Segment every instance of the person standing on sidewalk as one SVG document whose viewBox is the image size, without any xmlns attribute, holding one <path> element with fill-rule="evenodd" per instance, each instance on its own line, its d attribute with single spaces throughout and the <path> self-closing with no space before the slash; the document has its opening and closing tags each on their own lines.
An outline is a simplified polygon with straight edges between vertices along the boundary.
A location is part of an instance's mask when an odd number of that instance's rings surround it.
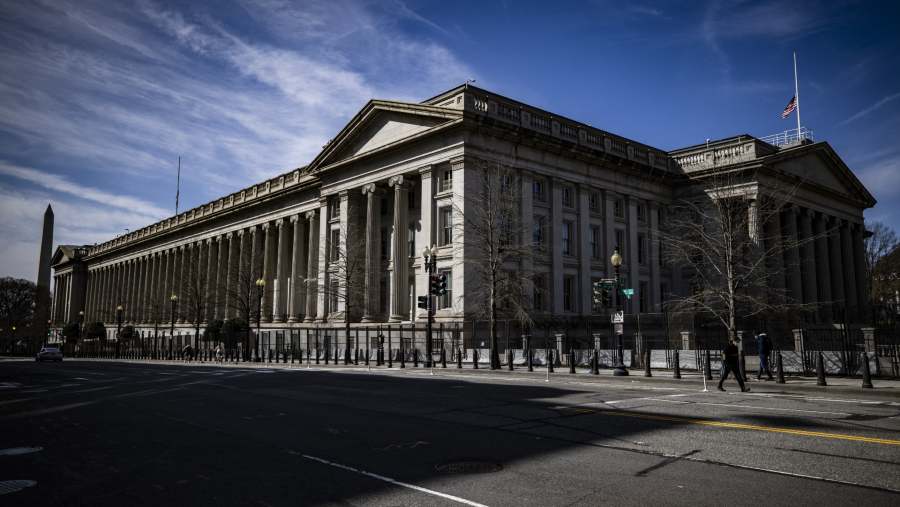
<svg viewBox="0 0 900 507">
<path fill-rule="evenodd" d="M 757 380 L 761 380 L 764 371 L 767 375 L 768 380 L 773 380 L 773 377 L 769 363 L 769 358 L 772 348 L 771 340 L 769 338 L 766 333 L 761 333 L 756 336 L 759 358 L 759 366 Z"/>
<path fill-rule="evenodd" d="M 727 378 L 729 372 L 732 372 L 740 387 L 742 392 L 747 392 L 751 390 L 744 385 L 744 380 L 741 375 L 739 367 L 739 353 L 737 345 L 733 339 L 730 339 L 723 351 L 723 358 L 719 382 L 717 388 L 720 391 L 725 391 L 723 383 Z"/>
</svg>

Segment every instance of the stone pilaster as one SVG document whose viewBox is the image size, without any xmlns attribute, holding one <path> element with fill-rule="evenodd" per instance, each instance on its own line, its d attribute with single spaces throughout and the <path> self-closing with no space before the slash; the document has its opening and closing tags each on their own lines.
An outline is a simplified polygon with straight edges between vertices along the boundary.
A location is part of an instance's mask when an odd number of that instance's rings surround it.
<svg viewBox="0 0 900 507">
<path fill-rule="evenodd" d="M 433 176 L 433 167 L 429 165 L 419 169 L 420 179 L 420 225 L 415 244 L 418 251 L 414 252 L 418 259 L 425 246 L 432 246 L 436 245 L 435 230 L 435 204 L 434 197 L 436 180 Z M 428 294 L 429 279 L 423 261 L 416 261 L 417 269 L 415 275 L 415 295 L 423 295 Z M 376 299 L 374 309 L 381 309 L 380 298 L 380 277 L 378 277 L 373 288 Z M 375 242 L 380 244 L 380 224 L 377 225 L 375 233 Z M 418 309 L 417 318 L 425 319 L 428 315 L 424 309 Z M 375 265 L 380 267 L 380 251 L 376 253 Z M 376 209 L 376 214 L 380 215 L 380 205 Z"/>
<path fill-rule="evenodd" d="M 205 284 L 205 320 L 208 322 L 214 320 L 216 311 L 217 301 L 217 285 L 219 245 L 219 237 L 215 237 L 207 240 L 207 254 Z"/>
<path fill-rule="evenodd" d="M 564 298 L 563 294 L 564 284 L 564 273 L 562 253 L 562 229 L 563 225 L 562 210 L 562 188 L 558 180 L 548 178 L 551 207 L 551 216 L 547 218 L 550 225 L 549 244 L 549 250 L 551 254 L 551 270 L 549 283 L 553 294 L 546 299 L 551 303 L 551 309 L 553 313 L 559 315 L 564 313 Z"/>
<path fill-rule="evenodd" d="M 631 299 L 623 298 L 623 306 L 627 311 L 636 313 L 640 310 L 638 302 L 640 297 L 640 265 L 638 261 L 638 231 L 639 227 L 638 214 L 638 207 L 639 203 L 637 199 L 632 197 L 626 197 L 627 235 L 627 239 L 628 247 L 626 247 L 624 257 L 627 264 L 626 268 L 630 275 L 625 287 L 634 289 L 634 295 Z"/>
<path fill-rule="evenodd" d="M 230 233 L 217 236 L 217 253 L 215 283 L 215 292 L 212 317 L 215 320 L 221 320 L 225 318 L 225 314 L 224 307 L 227 295 L 226 290 L 230 248 L 229 243 Z"/>
<path fill-rule="evenodd" d="M 263 303 L 263 322 L 272 322 L 274 294 L 275 288 L 275 274 L 277 259 L 278 237 L 278 232 L 277 227 L 274 222 L 268 222 L 263 225 L 263 229 L 265 236 L 263 266 L 263 277 L 266 282 Z"/>
<path fill-rule="evenodd" d="M 582 315 L 589 316 L 592 311 L 592 300 L 591 277 L 592 269 L 591 265 L 592 259 L 589 239 L 591 224 L 591 217 L 589 204 L 590 192 L 589 187 L 584 187 L 574 191 L 577 197 L 577 229 L 575 246 L 573 250 L 578 252 L 579 271 L 578 288 L 575 292 L 576 298 L 580 300 L 577 304 Z"/>
<path fill-rule="evenodd" d="M 800 216 L 800 241 L 802 242 L 801 249 L 801 274 L 803 281 L 803 292 L 804 296 L 803 301 L 806 304 L 814 304 L 818 303 L 818 287 L 815 262 L 815 253 L 812 229 L 812 218 L 813 212 L 808 209 L 804 209 Z"/>
<path fill-rule="evenodd" d="M 327 269 L 329 258 L 329 237 L 330 229 L 329 222 L 330 218 L 327 203 L 327 199 L 322 198 L 320 202 L 319 222 L 318 231 L 318 244 L 320 251 L 318 256 L 317 281 L 316 288 L 318 289 L 316 295 L 316 322 L 324 322 L 328 316 L 327 313 L 331 309 L 326 309 L 326 283 Z"/>
<path fill-rule="evenodd" d="M 178 255 L 179 261 L 178 265 L 179 271 L 177 277 L 177 285 L 178 301 L 176 307 L 178 316 L 177 321 L 180 325 L 185 322 L 185 311 L 187 300 L 187 289 L 190 278 L 190 274 L 191 244 L 180 245 Z"/>
<path fill-rule="evenodd" d="M 662 305 L 663 296 L 661 292 L 660 261 L 659 218 L 658 205 L 655 203 L 648 203 L 649 236 L 648 241 L 649 255 L 648 259 L 650 271 L 650 296 L 648 300 L 650 307 L 647 309 L 651 312 L 659 312 L 663 310 Z"/>
<path fill-rule="evenodd" d="M 409 301 L 408 292 L 409 285 L 408 278 L 409 258 L 407 250 L 409 220 L 408 219 L 408 182 L 403 175 L 391 177 L 389 183 L 394 191 L 394 203 L 392 247 L 392 276 L 391 291 L 392 299 L 390 321 L 399 322 L 409 318 L 409 312 L 408 305 Z"/>
</svg>

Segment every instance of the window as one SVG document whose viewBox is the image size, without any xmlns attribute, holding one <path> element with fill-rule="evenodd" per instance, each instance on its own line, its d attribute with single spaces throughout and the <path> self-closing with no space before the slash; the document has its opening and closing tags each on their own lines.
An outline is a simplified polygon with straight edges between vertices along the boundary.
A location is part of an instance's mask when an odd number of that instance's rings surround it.
<svg viewBox="0 0 900 507">
<path fill-rule="evenodd" d="M 333 196 L 328 202 L 328 207 L 329 219 L 333 220 L 339 218 L 340 208 L 340 203 L 339 198 Z"/>
<path fill-rule="evenodd" d="M 646 251 L 646 236 L 643 234 L 638 234 L 637 248 L 638 262 L 639 265 L 645 265 L 647 256 Z"/>
<path fill-rule="evenodd" d="M 506 193 L 511 191 L 512 187 L 512 176 L 509 171 L 504 171 L 500 177 L 500 184 L 501 192 Z"/>
<path fill-rule="evenodd" d="M 333 262 L 338 261 L 340 257 L 340 229 L 333 229 L 330 231 L 329 254 L 329 260 Z"/>
<path fill-rule="evenodd" d="M 570 312 L 574 311 L 574 277 L 570 275 L 565 275 L 563 281 L 563 311 Z"/>
<path fill-rule="evenodd" d="M 385 228 L 381 230 L 381 255 L 382 259 L 386 259 L 390 258 L 390 247 L 391 249 L 390 240 L 390 230 Z"/>
<path fill-rule="evenodd" d="M 669 289 L 667 284 L 664 283 L 660 285 L 660 293 L 661 299 L 664 303 L 665 302 L 667 297 L 669 294 Z"/>
<path fill-rule="evenodd" d="M 334 312 L 338 311 L 339 291 L 339 281 L 336 279 L 331 279 L 329 283 L 329 294 L 328 303 L 329 307 L 328 312 Z"/>
<path fill-rule="evenodd" d="M 638 291 L 639 313 L 646 313 L 647 311 L 649 299 L 648 288 L 648 283 L 645 281 L 640 281 Z"/>
<path fill-rule="evenodd" d="M 562 225 L 562 255 L 572 255 L 573 249 L 573 245 L 572 230 L 573 226 L 572 222 L 565 221 Z"/>
<path fill-rule="evenodd" d="M 624 230 L 618 228 L 615 232 L 615 236 L 616 244 L 613 246 L 618 248 L 620 254 L 623 258 L 623 263 L 626 258 L 625 253 L 626 252 L 625 245 L 625 235 Z"/>
<path fill-rule="evenodd" d="M 408 209 L 415 209 L 416 207 L 416 203 L 415 194 L 414 190 L 409 190 L 407 199 L 408 201 Z"/>
<path fill-rule="evenodd" d="M 600 239 L 601 236 L 600 227 L 596 226 L 592 226 L 590 229 L 590 246 L 591 258 L 596 260 L 602 258 L 601 252 Z"/>
<path fill-rule="evenodd" d="M 565 185 L 562 189 L 562 204 L 567 207 L 573 207 L 574 203 L 573 193 L 574 193 L 572 188 Z"/>
<path fill-rule="evenodd" d="M 545 184 L 543 180 L 539 179 L 535 179 L 533 182 L 533 200 L 540 202 L 545 202 Z"/>
<path fill-rule="evenodd" d="M 408 257 L 417 257 L 415 242 L 416 232 L 415 224 L 410 223 L 408 233 Z"/>
<path fill-rule="evenodd" d="M 533 224 L 533 242 L 535 247 L 539 248 L 543 248 L 545 244 L 545 217 L 541 216 L 535 216 Z"/>
<path fill-rule="evenodd" d="M 600 209 L 600 196 L 598 192 L 589 192 L 589 207 L 590 211 L 594 212 L 598 212 Z"/>
<path fill-rule="evenodd" d="M 443 246 L 452 244 L 452 208 L 448 206 L 439 208 L 439 227 L 440 231 L 439 238 L 439 246 Z"/>
<path fill-rule="evenodd" d="M 446 275 L 447 282 L 446 285 L 446 291 L 444 295 L 438 297 L 436 302 L 437 304 L 437 309 L 441 309 L 452 308 L 452 270 L 439 270 L 437 275 Z"/>
<path fill-rule="evenodd" d="M 448 191 L 452 189 L 453 178 L 452 180 L 453 173 L 451 169 L 446 169 L 441 171 L 439 181 L 439 192 Z"/>
<path fill-rule="evenodd" d="M 640 203 L 637 207 L 637 217 L 640 222 L 646 222 L 647 218 L 647 209 L 645 204 L 644 203 Z"/>
<path fill-rule="evenodd" d="M 546 283 L 547 279 L 545 274 L 539 274 L 534 276 L 533 297 L 533 306 L 535 311 L 541 311 L 545 310 L 546 300 Z"/>
<path fill-rule="evenodd" d="M 614 203 L 614 214 L 615 218 L 624 218 L 624 201 L 621 199 L 616 199 Z"/>
</svg>

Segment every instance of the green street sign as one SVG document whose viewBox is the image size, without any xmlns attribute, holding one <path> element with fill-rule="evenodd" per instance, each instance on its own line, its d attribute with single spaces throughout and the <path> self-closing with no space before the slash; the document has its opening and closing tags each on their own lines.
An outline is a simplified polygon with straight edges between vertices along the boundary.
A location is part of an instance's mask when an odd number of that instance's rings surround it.
<svg viewBox="0 0 900 507">
<path fill-rule="evenodd" d="M 629 299 L 634 295 L 634 289 L 632 288 L 624 288 L 626 289 L 622 289 L 622 294 Z"/>
</svg>

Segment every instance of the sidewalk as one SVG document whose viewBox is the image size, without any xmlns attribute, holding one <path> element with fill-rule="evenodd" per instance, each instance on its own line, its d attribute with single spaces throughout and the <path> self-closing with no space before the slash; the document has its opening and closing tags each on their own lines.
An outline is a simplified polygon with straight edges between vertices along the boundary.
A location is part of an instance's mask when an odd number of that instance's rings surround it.
<svg viewBox="0 0 900 507">
<path fill-rule="evenodd" d="M 861 389 L 862 378 L 827 376 L 827 386 L 817 386 L 817 378 L 813 376 L 786 376 L 786 384 L 779 384 L 774 381 L 756 381 L 752 371 L 750 378 L 747 384 L 753 392 L 783 394 L 794 392 L 805 394 L 836 394 L 860 396 L 900 401 L 900 379 L 885 379 L 872 377 L 873 389 Z M 225 363 L 172 360 L 70 358 L 66 361 L 108 362 L 190 367 L 207 367 L 241 369 L 273 369 L 292 370 L 366 372 L 385 374 L 419 374 L 431 372 L 420 363 L 418 369 L 410 362 L 402 369 L 396 361 L 390 369 L 386 365 L 366 367 L 361 361 L 359 365 L 328 364 L 282 363 L 253 362 Z M 592 375 L 587 368 L 576 368 L 576 374 L 568 373 L 568 367 L 557 367 L 555 372 L 550 374 L 550 381 L 607 384 L 643 384 L 670 388 L 703 389 L 703 376 L 695 371 L 681 371 L 682 379 L 674 379 L 672 370 L 652 369 L 652 377 L 644 377 L 642 369 L 629 369 L 629 376 L 615 377 L 612 369 L 601 369 L 598 375 Z M 471 376 L 476 375 L 487 379 L 493 377 L 499 380 L 546 381 L 548 372 L 542 367 L 536 367 L 534 372 L 528 372 L 525 366 L 516 366 L 514 372 L 507 369 L 491 370 L 480 364 L 478 369 L 474 369 L 471 363 L 464 363 L 463 368 L 458 370 L 455 363 L 448 363 L 446 369 L 436 366 L 434 372 L 436 377 Z M 726 381 L 726 390 L 737 391 L 737 383 L 731 378 Z M 708 389 L 714 390 L 718 380 L 718 374 L 714 371 L 713 380 L 707 382 Z M 0 357 L 0 360 L 31 360 L 26 358 Z"/>
</svg>

